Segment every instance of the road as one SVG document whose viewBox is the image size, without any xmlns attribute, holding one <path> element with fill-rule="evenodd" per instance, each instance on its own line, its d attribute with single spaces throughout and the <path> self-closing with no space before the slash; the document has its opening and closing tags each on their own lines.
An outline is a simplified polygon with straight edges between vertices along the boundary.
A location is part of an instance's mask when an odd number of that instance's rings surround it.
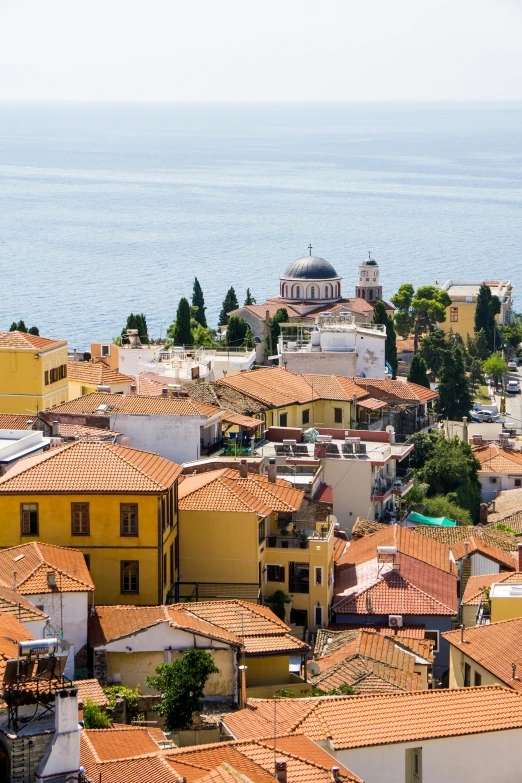
<svg viewBox="0 0 522 783">
<path fill-rule="evenodd" d="M 507 426 L 515 428 L 519 431 L 522 431 L 522 394 L 506 394 L 506 414 L 505 418 Z M 505 380 L 506 384 L 508 380 L 518 380 L 521 389 L 522 387 L 522 368 L 518 367 L 518 371 L 511 371 L 506 375 Z M 498 398 L 498 404 L 500 410 L 500 398 Z"/>
</svg>

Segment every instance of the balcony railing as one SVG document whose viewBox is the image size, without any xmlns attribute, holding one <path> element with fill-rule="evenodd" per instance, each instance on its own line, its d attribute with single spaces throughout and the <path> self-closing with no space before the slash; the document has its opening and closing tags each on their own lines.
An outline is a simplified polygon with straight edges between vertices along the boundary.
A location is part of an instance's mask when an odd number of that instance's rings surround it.
<svg viewBox="0 0 522 783">
<path fill-rule="evenodd" d="M 268 548 L 280 548 L 303 549 L 309 549 L 309 540 L 295 536 L 283 536 L 273 535 L 266 538 Z"/>
</svg>

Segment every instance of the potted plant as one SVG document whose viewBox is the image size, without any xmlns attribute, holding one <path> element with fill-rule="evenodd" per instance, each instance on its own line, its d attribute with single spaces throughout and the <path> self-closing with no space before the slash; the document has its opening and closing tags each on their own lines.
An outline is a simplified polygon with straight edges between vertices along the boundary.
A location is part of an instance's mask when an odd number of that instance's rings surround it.
<svg viewBox="0 0 522 783">
<path fill-rule="evenodd" d="M 300 548 L 305 550 L 308 546 L 308 536 L 306 532 L 307 531 L 302 530 L 299 532 Z"/>
</svg>

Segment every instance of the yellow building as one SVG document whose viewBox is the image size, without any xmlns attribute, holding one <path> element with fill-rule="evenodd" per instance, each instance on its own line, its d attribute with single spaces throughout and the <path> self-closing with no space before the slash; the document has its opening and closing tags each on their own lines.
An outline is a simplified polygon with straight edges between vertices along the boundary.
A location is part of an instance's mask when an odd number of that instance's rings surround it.
<svg viewBox="0 0 522 783">
<path fill-rule="evenodd" d="M 464 340 L 474 335 L 474 322 L 477 298 L 482 281 L 446 280 L 448 281 L 436 281 L 436 287 L 446 291 L 453 302 L 446 310 L 446 320 L 441 326 L 446 333 L 450 330 L 461 335 Z M 501 310 L 496 317 L 497 322 L 501 325 L 509 323 L 511 319 L 513 287 L 510 281 L 492 281 L 487 283 L 493 295 L 499 298 Z"/>
<path fill-rule="evenodd" d="M 441 634 L 450 645 L 450 657 L 449 688 L 457 688 L 490 685 L 503 685 L 522 693 L 522 666 L 519 655 L 522 639 L 522 617 L 513 620 L 481 625 Z"/>
<path fill-rule="evenodd" d="M 131 389 L 131 384 L 136 383 L 132 377 L 124 375 L 113 369 L 103 362 L 90 362 L 68 361 L 68 382 L 69 392 L 68 399 L 72 400 L 97 391 L 101 387 L 107 387 L 103 390 L 113 393 L 128 394 Z"/>
<path fill-rule="evenodd" d="M 304 493 L 284 480 L 247 472 L 247 464 L 240 466 L 240 471 L 224 469 L 184 477 L 179 489 L 179 517 L 181 596 L 200 600 L 225 596 L 245 596 L 256 602 L 260 594 L 265 599 L 280 590 L 287 594 L 286 619 L 301 632 L 306 628 L 313 630 L 328 623 L 328 612 L 333 593 L 333 572 L 334 534 L 333 523 L 306 521 L 307 529 L 296 530 L 295 516 L 303 504 Z"/>
<path fill-rule="evenodd" d="M 475 626 L 483 617 L 493 622 L 522 617 L 522 571 L 515 572 L 501 572 L 472 576 L 467 581 L 462 599 L 461 612 L 462 623 L 467 627 Z"/>
<path fill-rule="evenodd" d="M 177 482 L 181 469 L 177 464 L 155 454 L 106 443 L 77 442 L 18 462 L 0 481 L 0 548 L 8 547 L 34 540 L 78 549 L 83 552 L 96 587 L 96 602 L 108 604 L 162 604 L 177 579 L 178 565 L 177 532 Z"/>
<path fill-rule="evenodd" d="M 5 413 L 34 414 L 68 401 L 67 363 L 68 359 L 67 341 L 50 339 L 17 331 L 0 333 L 0 412 Z"/>
</svg>

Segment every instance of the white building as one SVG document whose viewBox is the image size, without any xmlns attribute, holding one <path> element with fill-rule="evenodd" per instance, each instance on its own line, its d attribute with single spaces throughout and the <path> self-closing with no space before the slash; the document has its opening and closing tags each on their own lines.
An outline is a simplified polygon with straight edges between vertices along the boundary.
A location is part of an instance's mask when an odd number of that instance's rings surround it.
<svg viewBox="0 0 522 783">
<path fill-rule="evenodd" d="M 474 456 L 480 461 L 481 465 L 478 475 L 482 485 L 482 499 L 489 504 L 501 491 L 510 490 L 522 487 L 522 456 L 520 452 L 508 447 L 508 443 L 503 444 L 492 442 L 481 445 L 474 445 L 473 450 Z M 478 439 L 474 438 L 474 444 Z"/>
<path fill-rule="evenodd" d="M 5 472 L 19 460 L 28 456 L 33 456 L 40 453 L 49 448 L 51 442 L 51 438 L 45 437 L 43 431 L 35 431 L 31 429 L 33 423 L 32 420 L 27 422 L 28 429 L 21 430 L 15 429 L 0 429 L 0 476 L 4 475 Z"/>
<path fill-rule="evenodd" d="M 357 323 L 354 316 L 348 311 L 337 314 L 323 313 L 316 318 L 315 326 L 311 329 L 304 329 L 302 325 L 291 323 L 281 324 L 281 334 L 278 348 L 279 364 L 296 373 L 331 375 L 339 375 L 347 377 L 359 376 L 365 378 L 386 378 L 385 357 L 386 329 L 384 325 Z"/>
</svg>

